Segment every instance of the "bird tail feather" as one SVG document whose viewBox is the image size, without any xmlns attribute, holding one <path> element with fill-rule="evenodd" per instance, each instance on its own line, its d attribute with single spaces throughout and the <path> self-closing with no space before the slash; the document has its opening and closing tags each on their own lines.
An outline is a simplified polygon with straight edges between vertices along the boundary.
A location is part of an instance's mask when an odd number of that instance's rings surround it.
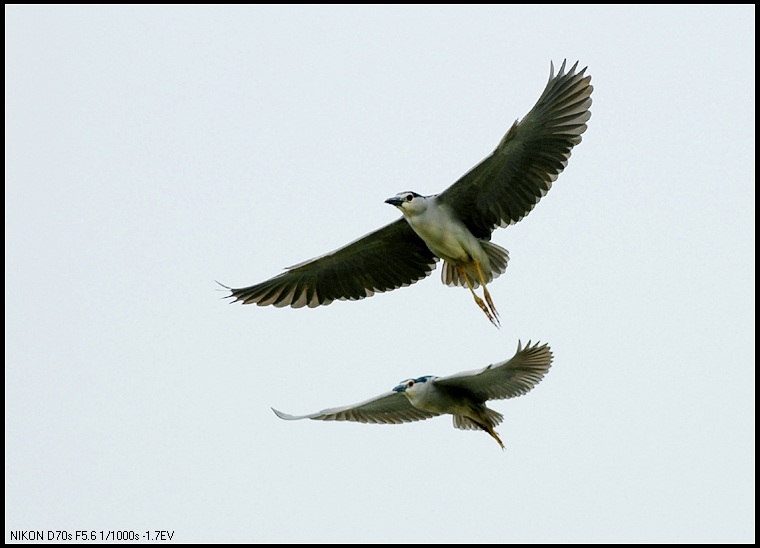
<svg viewBox="0 0 760 548">
<path fill-rule="evenodd" d="M 472 419 L 463 415 L 453 415 L 454 427 L 459 429 L 468 430 L 483 430 L 485 428 Z M 499 424 L 503 421 L 503 415 L 485 406 L 481 411 L 484 420 L 486 421 L 493 427 Z"/>
<path fill-rule="evenodd" d="M 489 267 L 483 271 L 486 283 L 489 283 L 500 276 L 506 270 L 509 258 L 509 254 L 507 250 L 500 246 L 489 241 L 480 240 L 481 247 L 485 252 L 489 259 Z M 455 265 L 444 260 L 442 271 L 442 281 L 446 286 L 454 287 L 458 286 L 467 287 L 467 283 L 460 275 Z M 479 277 L 474 266 L 468 265 L 465 269 L 468 277 L 472 283 L 474 288 L 478 288 L 480 285 Z"/>
</svg>

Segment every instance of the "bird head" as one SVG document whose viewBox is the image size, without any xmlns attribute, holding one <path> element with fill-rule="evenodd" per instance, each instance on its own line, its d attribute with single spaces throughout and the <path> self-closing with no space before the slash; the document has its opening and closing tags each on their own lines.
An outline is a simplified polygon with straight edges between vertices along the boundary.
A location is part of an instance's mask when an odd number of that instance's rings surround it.
<svg viewBox="0 0 760 548">
<path fill-rule="evenodd" d="M 412 215 L 423 212 L 427 207 L 426 201 L 427 197 L 423 196 L 411 191 L 408 191 L 400 193 L 384 201 L 387 203 L 393 205 L 400 209 L 405 215 Z"/>
<path fill-rule="evenodd" d="M 402 382 L 397 386 L 392 391 L 406 393 L 407 395 L 415 393 L 428 387 L 424 384 L 434 377 L 429 375 L 414 379 L 408 379 Z"/>
</svg>

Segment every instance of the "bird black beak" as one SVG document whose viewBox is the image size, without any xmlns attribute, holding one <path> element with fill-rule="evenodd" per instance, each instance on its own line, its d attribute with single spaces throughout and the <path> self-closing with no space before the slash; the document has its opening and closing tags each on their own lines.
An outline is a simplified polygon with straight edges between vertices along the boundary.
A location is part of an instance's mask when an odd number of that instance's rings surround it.
<svg viewBox="0 0 760 548">
<path fill-rule="evenodd" d="M 407 387 L 405 386 L 407 385 L 400 385 L 394 388 L 393 389 L 394 392 L 405 392 Z"/>
<path fill-rule="evenodd" d="M 400 207 L 401 205 L 404 201 L 402 198 L 394 196 L 385 200 L 385 203 L 387 203 L 397 207 Z"/>
</svg>

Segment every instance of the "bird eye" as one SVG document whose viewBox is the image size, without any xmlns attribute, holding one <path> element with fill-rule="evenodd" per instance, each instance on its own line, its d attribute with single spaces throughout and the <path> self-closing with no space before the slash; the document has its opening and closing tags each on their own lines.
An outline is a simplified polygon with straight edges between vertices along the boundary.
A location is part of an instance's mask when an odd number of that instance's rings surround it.
<svg viewBox="0 0 760 548">
<path fill-rule="evenodd" d="M 408 381 L 407 385 L 408 387 L 412 387 L 414 385 L 414 381 L 413 380 L 409 380 L 411 381 Z"/>
<path fill-rule="evenodd" d="M 411 194 L 407 194 L 406 199 L 408 201 L 412 201 L 413 199 L 413 195 Z"/>
</svg>

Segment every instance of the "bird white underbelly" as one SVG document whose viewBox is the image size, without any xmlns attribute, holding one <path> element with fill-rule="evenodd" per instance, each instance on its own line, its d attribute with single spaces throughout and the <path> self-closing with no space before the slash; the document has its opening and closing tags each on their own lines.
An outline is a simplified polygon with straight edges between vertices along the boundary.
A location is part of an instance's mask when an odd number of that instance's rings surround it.
<svg viewBox="0 0 760 548">
<path fill-rule="evenodd" d="M 444 414 L 461 415 L 476 419 L 479 417 L 473 411 L 472 403 L 463 398 L 454 398 L 441 392 L 436 386 L 434 378 L 424 383 L 415 384 L 412 388 L 406 390 L 405 394 L 413 406 L 419 409 L 440 414 Z"/>
<path fill-rule="evenodd" d="M 489 259 L 479 242 L 461 221 L 456 218 L 452 212 L 446 210 L 446 206 L 429 208 L 421 214 L 405 217 L 412 228 L 423 240 L 431 251 L 444 260 L 454 263 L 465 264 L 469 263 L 474 259 L 485 265 L 489 265 Z"/>
<path fill-rule="evenodd" d="M 404 392 L 412 405 L 416 408 L 440 414 L 451 413 L 456 409 L 456 402 L 449 398 L 445 398 L 434 385 L 434 379 L 432 378 L 424 383 L 417 383 Z"/>
</svg>

